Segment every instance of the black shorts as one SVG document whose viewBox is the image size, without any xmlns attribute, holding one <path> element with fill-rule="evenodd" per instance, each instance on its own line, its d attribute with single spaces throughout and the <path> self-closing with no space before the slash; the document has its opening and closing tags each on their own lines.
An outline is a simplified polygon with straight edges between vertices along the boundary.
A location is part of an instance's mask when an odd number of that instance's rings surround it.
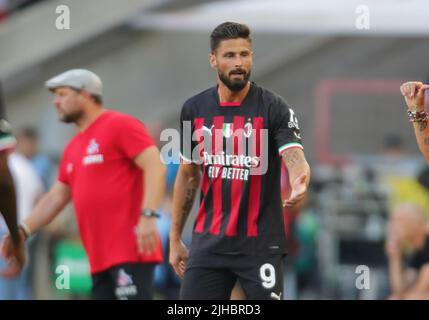
<svg viewBox="0 0 429 320">
<path fill-rule="evenodd" d="M 238 279 L 248 300 L 278 300 L 283 299 L 283 259 L 284 255 L 280 254 L 260 255 L 256 256 L 242 255 L 230 255 L 218 254 L 202 255 L 196 254 L 196 256 L 190 257 L 181 286 L 180 299 L 185 300 L 230 300 L 231 291 Z"/>
<path fill-rule="evenodd" d="M 92 276 L 92 282 L 91 299 L 96 300 L 151 300 L 153 295 L 153 281 L 155 264 L 139 263 L 125 263 L 113 267 L 107 270 L 97 273 Z"/>
</svg>

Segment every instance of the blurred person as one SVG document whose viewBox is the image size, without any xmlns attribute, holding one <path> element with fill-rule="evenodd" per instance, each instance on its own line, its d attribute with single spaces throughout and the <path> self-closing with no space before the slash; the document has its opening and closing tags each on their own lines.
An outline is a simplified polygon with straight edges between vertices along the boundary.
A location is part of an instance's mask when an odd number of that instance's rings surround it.
<svg viewBox="0 0 429 320">
<path fill-rule="evenodd" d="M 43 185 L 41 180 L 31 163 L 28 159 L 18 152 L 16 152 L 19 148 L 20 140 L 18 139 L 17 149 L 9 155 L 8 163 L 14 182 L 17 201 L 17 215 L 18 223 L 26 219 L 42 195 L 44 191 Z M 0 300 L 27 300 L 32 299 L 32 291 L 30 277 L 30 271 L 28 262 L 31 261 L 30 255 L 27 255 L 27 263 L 18 277 L 0 279 Z M 6 226 L 0 222 L 0 234 L 1 238 L 7 233 Z M 3 265 L 6 261 L 0 258 L 0 264 Z"/>
<path fill-rule="evenodd" d="M 418 155 L 417 157 L 407 152 L 403 139 L 397 133 L 390 133 L 384 137 L 382 145 L 380 159 L 372 166 L 377 176 L 376 180 L 379 184 L 380 191 L 386 196 L 387 204 L 387 210 L 390 211 L 399 204 L 404 203 L 415 203 L 427 210 L 429 215 L 429 204 L 427 191 L 417 182 L 416 177 L 422 167 L 426 166 L 423 160 Z"/>
<path fill-rule="evenodd" d="M 229 299 L 234 285 L 238 279 L 247 299 L 283 299 L 282 260 L 285 253 L 285 239 L 280 186 L 280 173 L 282 160 L 286 165 L 292 190 L 290 196 L 282 205 L 293 207 L 302 201 L 306 193 L 310 177 L 310 168 L 305 159 L 297 120 L 292 110 L 281 97 L 249 81 L 252 67 L 252 48 L 249 28 L 245 25 L 226 21 L 211 32 L 211 51 L 208 61 L 217 74 L 217 85 L 187 100 L 182 108 L 181 117 L 182 142 L 181 149 L 181 161 L 174 189 L 172 227 L 170 234 L 170 262 L 179 276 L 183 278 L 180 299 Z M 200 207 L 195 222 L 190 254 L 181 239 L 184 226 L 201 181 Z M 268 154 L 263 154 L 261 131 L 268 128 Z M 256 151 L 255 158 L 248 154 L 240 145 L 247 140 Z M 214 142 L 213 150 L 205 147 L 206 139 Z M 263 166 L 264 156 L 268 167 L 266 172 L 258 172 Z M 224 143 L 233 142 L 233 151 L 226 149 Z M 201 138 L 200 145 L 190 139 L 194 135 Z M 205 148 L 197 155 L 191 155 L 199 148 Z M 190 122 L 192 134 L 185 131 Z"/>
<path fill-rule="evenodd" d="M 30 127 L 26 127 L 21 129 L 17 135 L 17 138 L 18 142 L 16 150 L 18 152 L 29 160 L 30 160 L 35 156 L 37 155 L 38 151 L 38 135 L 36 130 Z"/>
<path fill-rule="evenodd" d="M 47 154 L 40 152 L 39 134 L 36 128 L 32 126 L 24 126 L 17 133 L 17 145 L 15 153 L 21 155 L 30 162 L 42 184 L 43 192 L 47 191 L 55 179 L 54 174 L 54 166 L 52 161 Z M 32 290 L 32 294 L 35 299 L 39 298 L 42 290 L 47 292 L 44 283 L 47 283 L 46 277 L 51 275 L 48 268 L 42 267 L 45 264 L 48 256 L 42 253 L 47 251 L 44 248 L 58 239 L 54 237 L 50 237 L 49 230 L 54 224 L 31 237 L 30 241 L 26 246 L 28 255 L 27 256 L 29 262 L 23 272 L 26 277 L 31 284 Z"/>
<path fill-rule="evenodd" d="M 427 220 L 423 211 L 419 206 L 412 204 L 401 204 L 396 207 L 392 213 L 390 223 L 388 237 L 386 245 L 386 253 L 388 257 L 389 265 L 389 275 L 392 294 L 390 299 L 429 299 L 429 232 L 427 224 Z M 403 262 L 408 255 L 408 264 Z"/>
<path fill-rule="evenodd" d="M 375 172 L 383 177 L 393 176 L 406 178 L 415 177 L 418 172 L 425 164 L 421 159 L 421 157 L 417 157 L 407 151 L 405 143 L 403 139 L 399 134 L 393 132 L 384 136 L 380 144 L 380 152 L 375 162 L 371 167 Z"/>
<path fill-rule="evenodd" d="M 38 204 L 31 214 L 22 224 L 26 238 L 52 221 L 62 210 L 69 201 L 73 201 L 81 239 L 89 260 L 92 283 L 91 299 L 152 299 L 154 266 L 162 261 L 162 249 L 156 225 L 157 210 L 163 197 L 165 185 L 165 168 L 161 161 L 158 149 L 142 123 L 133 117 L 115 111 L 107 110 L 102 103 L 102 82 L 96 74 L 88 70 L 80 69 L 72 69 L 47 80 L 46 85 L 55 95 L 54 104 L 58 112 L 59 120 L 66 123 L 74 123 L 79 131 L 66 147 L 60 164 L 58 180 Z M 2 246 L 8 248 L 8 242 L 4 241 Z"/>
<path fill-rule="evenodd" d="M 50 158 L 45 154 L 40 152 L 39 143 L 40 145 L 38 131 L 32 127 L 25 127 L 21 129 L 17 135 L 18 142 L 16 151 L 24 156 L 30 160 L 38 174 L 42 180 L 45 190 L 48 190 L 51 183 L 51 179 L 53 172 L 53 164 Z"/>
<path fill-rule="evenodd" d="M 15 187 L 12 175 L 9 168 L 8 161 L 8 155 L 10 151 L 16 144 L 16 139 L 12 134 L 10 124 L 5 120 L 0 118 L 0 211 L 10 232 L 9 243 L 8 250 L 0 250 L 1 256 L 7 256 L 8 260 L 6 268 L 1 271 L 0 275 L 7 277 L 19 273 L 25 262 L 24 242 L 22 239 L 22 230 L 18 227 L 17 216 L 17 207 Z M 0 112 L 3 106 L 0 100 Z"/>
<path fill-rule="evenodd" d="M 159 211 L 160 217 L 157 222 L 158 229 L 160 234 L 163 250 L 164 257 L 168 257 L 169 253 L 169 234 L 171 227 L 172 194 L 173 187 L 177 172 L 178 167 L 177 163 L 171 163 L 167 165 L 167 172 L 166 179 L 167 191 L 162 205 Z M 168 258 L 162 263 L 157 265 L 155 269 L 155 276 L 154 285 L 156 293 L 162 295 L 163 298 L 169 300 L 176 300 L 179 298 L 180 284 L 180 278 L 175 273 L 172 267 L 168 262 Z"/>
<path fill-rule="evenodd" d="M 408 108 L 408 114 L 410 122 L 412 122 L 415 134 L 419 148 L 425 159 L 429 164 L 429 129 L 427 128 L 428 124 L 428 117 L 427 113 L 425 109 L 425 92 L 429 89 L 429 85 L 425 84 L 421 82 L 414 81 L 410 81 L 405 83 L 401 85 L 400 90 L 405 100 L 406 104 Z"/>
<path fill-rule="evenodd" d="M 180 284 L 180 278 L 175 273 L 172 267 L 168 262 L 167 258 L 164 262 L 156 266 L 155 271 L 155 277 L 154 284 L 156 292 L 168 300 L 176 300 L 179 298 Z M 170 190 L 167 194 L 163 205 L 159 212 L 161 214 L 157 224 L 160 235 L 163 248 L 163 256 L 168 257 L 169 253 L 169 234 L 171 227 L 171 201 L 172 195 Z"/>
</svg>

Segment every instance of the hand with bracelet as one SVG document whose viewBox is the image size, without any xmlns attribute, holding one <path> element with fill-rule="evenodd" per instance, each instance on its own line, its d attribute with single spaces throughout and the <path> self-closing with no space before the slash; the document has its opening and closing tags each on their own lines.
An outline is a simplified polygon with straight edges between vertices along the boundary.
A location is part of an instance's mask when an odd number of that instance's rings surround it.
<svg viewBox="0 0 429 320">
<path fill-rule="evenodd" d="M 426 161 L 429 163 L 429 130 L 425 130 L 427 129 L 429 117 L 425 109 L 425 92 L 429 89 L 429 85 L 425 84 L 421 82 L 413 81 L 403 83 L 400 88 L 401 93 L 404 97 L 406 103 L 408 107 L 408 115 L 410 122 L 413 122 L 413 125 L 415 134 L 419 148 L 423 155 Z"/>
<path fill-rule="evenodd" d="M 409 110 L 413 113 L 418 114 L 425 111 L 425 91 L 429 89 L 429 85 L 424 84 L 421 82 L 405 82 L 400 88 L 401 93 L 404 97 Z"/>
</svg>

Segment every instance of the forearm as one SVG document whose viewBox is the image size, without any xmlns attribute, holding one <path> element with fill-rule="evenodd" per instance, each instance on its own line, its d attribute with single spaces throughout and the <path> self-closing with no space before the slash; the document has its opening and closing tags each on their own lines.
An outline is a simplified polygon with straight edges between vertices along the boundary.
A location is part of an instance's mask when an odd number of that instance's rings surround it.
<svg viewBox="0 0 429 320">
<path fill-rule="evenodd" d="M 192 172 L 187 172 L 183 170 L 179 170 L 175 183 L 174 187 L 173 206 L 172 223 L 172 227 L 170 233 L 170 238 L 172 241 L 176 241 L 181 238 L 182 233 L 187 219 L 190 212 L 192 208 L 195 197 L 196 192 L 199 186 L 200 180 L 200 174 L 196 169 Z"/>
<path fill-rule="evenodd" d="M 307 176 L 306 182 L 307 186 L 309 185 L 311 172 L 310 167 L 308 163 L 305 158 L 304 154 L 302 150 L 297 148 L 293 148 L 283 153 L 282 157 L 288 171 L 290 185 L 293 185 L 293 182 L 299 177 L 303 175 Z"/>
<path fill-rule="evenodd" d="M 401 297 L 404 293 L 405 288 L 404 285 L 404 280 L 403 278 L 404 274 L 402 264 L 402 260 L 400 256 L 398 257 L 389 257 L 389 279 L 392 292 L 394 296 Z"/>
<path fill-rule="evenodd" d="M 160 161 L 159 164 L 153 165 L 149 170 L 145 170 L 144 175 L 144 192 L 143 209 L 151 209 L 155 211 L 158 210 L 161 205 L 162 201 L 164 197 L 166 185 L 165 181 L 166 179 L 166 170 L 164 165 Z"/>
<path fill-rule="evenodd" d="M 13 179 L 11 175 L 7 166 L 7 160 L 5 156 L 1 154 L 0 173 L 0 195 L 0 211 L 2 214 L 10 232 L 11 236 L 13 240 L 19 240 L 19 232 L 17 222 L 16 201 L 16 197 Z"/>
<path fill-rule="evenodd" d="M 50 191 L 42 197 L 28 218 L 24 222 L 28 227 L 32 233 L 39 231 L 42 228 L 50 223 L 61 211 L 64 208 L 68 201 L 59 197 L 54 193 Z"/>
</svg>

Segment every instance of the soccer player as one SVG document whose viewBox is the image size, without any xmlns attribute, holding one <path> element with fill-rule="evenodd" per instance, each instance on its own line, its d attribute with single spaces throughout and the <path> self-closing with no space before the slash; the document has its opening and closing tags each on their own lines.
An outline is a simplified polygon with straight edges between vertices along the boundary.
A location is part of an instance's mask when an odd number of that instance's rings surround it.
<svg viewBox="0 0 429 320">
<path fill-rule="evenodd" d="M 89 260 L 92 279 L 92 299 L 150 299 L 152 295 L 152 288 L 154 265 L 162 261 L 162 249 L 156 225 L 157 210 L 163 197 L 165 186 L 165 167 L 161 162 L 158 149 L 140 121 L 132 117 L 115 111 L 107 110 L 102 104 L 102 83 L 99 77 L 91 71 L 80 69 L 73 69 L 65 72 L 47 81 L 46 85 L 55 95 L 54 103 L 61 121 L 75 124 L 79 131 L 66 147 L 60 164 L 58 180 L 51 189 L 40 201 L 29 217 L 21 224 L 27 237 L 52 221 L 71 199 L 75 208 L 80 235 Z"/>
<path fill-rule="evenodd" d="M 24 242 L 20 234 L 17 222 L 16 197 L 15 189 L 13 179 L 9 169 L 7 160 L 9 150 L 14 148 L 17 139 L 11 134 L 11 127 L 5 120 L 0 118 L 0 212 L 3 216 L 10 232 L 10 236 L 9 238 L 10 244 L 8 250 L 0 252 L 3 256 L 8 257 L 8 267 L 0 273 L 4 276 L 12 276 L 20 271 L 25 261 L 24 246 Z"/>
<path fill-rule="evenodd" d="M 182 162 L 179 169 L 174 189 L 172 228 L 170 234 L 170 262 L 179 276 L 183 277 L 180 299 L 229 299 L 234 285 L 238 279 L 248 299 L 283 299 L 282 258 L 285 253 L 285 240 L 280 183 L 281 161 L 286 164 L 292 190 L 289 198 L 283 201 L 284 206 L 292 207 L 300 203 L 305 196 L 310 178 L 310 169 L 304 155 L 297 119 L 293 111 L 280 96 L 249 81 L 252 67 L 252 48 L 249 28 L 245 25 L 226 21 L 211 32 L 211 52 L 209 56 L 209 64 L 217 73 L 217 86 L 208 89 L 186 101 L 181 111 L 181 123 L 182 135 L 181 152 Z M 182 231 L 201 181 L 200 204 L 194 227 L 190 253 L 181 240 Z"/>
<path fill-rule="evenodd" d="M 400 90 L 403 96 L 408 107 L 408 113 L 409 119 L 413 124 L 415 134 L 419 148 L 423 155 L 427 163 L 429 163 L 429 129 L 427 128 L 428 124 L 428 116 L 425 110 L 425 92 L 429 89 L 429 85 L 425 84 L 421 82 L 414 81 L 410 81 L 405 83 L 401 85 Z"/>
</svg>

